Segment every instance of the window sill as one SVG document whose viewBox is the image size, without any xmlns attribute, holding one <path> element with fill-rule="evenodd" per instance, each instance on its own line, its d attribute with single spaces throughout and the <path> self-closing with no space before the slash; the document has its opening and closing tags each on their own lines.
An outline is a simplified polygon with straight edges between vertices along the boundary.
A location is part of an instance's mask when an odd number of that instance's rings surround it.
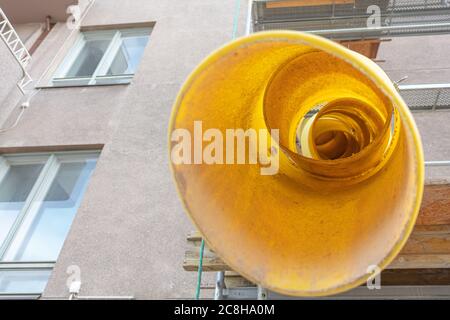
<svg viewBox="0 0 450 320">
<path fill-rule="evenodd" d="M 109 86 L 122 85 L 129 85 L 132 81 L 134 74 L 122 74 L 124 75 L 107 76 L 103 76 L 92 78 L 87 77 L 79 78 L 54 78 L 49 82 L 45 85 L 36 86 L 36 89 L 53 88 L 81 87 Z"/>
<path fill-rule="evenodd" d="M 54 89 L 61 88 L 77 88 L 96 87 L 115 86 L 127 86 L 131 84 L 131 81 L 125 83 L 124 82 L 120 83 L 114 83 L 94 84 L 83 84 L 75 85 L 77 84 L 57 85 L 41 85 L 35 86 L 35 89 L 51 89 L 56 88 Z"/>
<path fill-rule="evenodd" d="M 0 300 L 37 300 L 41 297 L 41 293 L 28 293 L 30 294 L 19 293 L 15 294 L 11 293 L 12 294 L 0 294 Z"/>
<path fill-rule="evenodd" d="M 6 290 L 0 289 L 0 300 L 17 299 L 38 299 L 44 290 L 54 268 L 55 261 L 15 261 L 17 262 L 9 261 L 0 261 L 0 281 L 11 281 L 14 289 L 6 288 Z M 29 290 L 26 289 L 19 283 L 28 281 L 32 283 L 37 281 L 41 284 L 35 284 L 28 288 Z"/>
</svg>

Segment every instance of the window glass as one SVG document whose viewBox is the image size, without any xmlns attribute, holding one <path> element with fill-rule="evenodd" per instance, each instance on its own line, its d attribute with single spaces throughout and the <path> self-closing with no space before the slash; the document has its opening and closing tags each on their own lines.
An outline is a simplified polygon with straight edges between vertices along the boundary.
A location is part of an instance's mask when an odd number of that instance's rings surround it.
<svg viewBox="0 0 450 320">
<path fill-rule="evenodd" d="M 80 39 L 72 49 L 72 53 L 68 55 L 52 79 L 52 86 L 74 86 L 99 85 L 125 83 L 130 83 L 141 59 L 145 48 L 149 40 L 151 28 L 128 28 L 130 29 L 89 31 L 82 34 Z"/>
<path fill-rule="evenodd" d="M 14 261 L 53 261 L 57 258 L 77 210 L 79 206 L 90 176 L 95 166 L 95 160 L 87 160 L 80 162 L 75 162 L 61 163 L 57 173 L 43 201 L 39 203 L 39 208 L 33 218 L 26 230 L 16 239 L 20 242 L 20 246 L 12 246 L 16 252 L 12 252 L 7 256 L 12 256 Z"/>
<path fill-rule="evenodd" d="M 45 287 L 76 213 L 79 207 L 98 158 L 98 152 L 94 151 L 81 152 L 74 152 L 47 154 L 11 155 L 0 156 L 0 279 L 0 294 L 41 294 Z"/>
<path fill-rule="evenodd" d="M 10 293 L 19 294 L 23 294 L 27 293 L 31 294 L 36 293 L 42 293 L 44 290 L 51 273 L 51 270 L 7 270 L 5 271 L 0 271 L 0 294 Z"/>
<path fill-rule="evenodd" d="M 107 48 L 110 40 L 87 40 L 66 75 L 66 77 L 88 77 L 93 75 Z"/>
<path fill-rule="evenodd" d="M 148 36 L 141 36 L 139 37 L 127 37 L 122 39 L 122 42 L 109 69 L 107 73 L 108 75 L 112 75 L 133 74 L 136 70 L 138 64 L 141 59 L 144 49 L 148 41 Z"/>
<path fill-rule="evenodd" d="M 43 166 L 43 164 L 29 164 L 25 165 L 13 165 L 9 167 L 7 172 L 0 184 L 0 245 L 2 244 L 23 206 L 28 196 L 40 173 Z"/>
</svg>

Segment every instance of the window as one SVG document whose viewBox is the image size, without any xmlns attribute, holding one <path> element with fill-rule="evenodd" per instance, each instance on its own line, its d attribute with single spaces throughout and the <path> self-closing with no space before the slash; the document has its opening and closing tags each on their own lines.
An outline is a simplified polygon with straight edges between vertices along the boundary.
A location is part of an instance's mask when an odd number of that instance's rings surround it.
<svg viewBox="0 0 450 320">
<path fill-rule="evenodd" d="M 98 152 L 70 152 L 50 154 L 26 154 L 0 156 L 0 295 L 13 294 L 38 294 L 42 292 L 50 275 L 54 263 L 58 256 L 87 186 L 88 182 L 96 163 Z"/>
<path fill-rule="evenodd" d="M 131 28 L 129 29 L 92 31 L 82 32 L 68 56 L 64 60 L 52 79 L 53 86 L 75 86 L 96 85 L 130 83 L 141 59 L 145 47 L 148 41 L 151 30 L 150 28 Z"/>
</svg>

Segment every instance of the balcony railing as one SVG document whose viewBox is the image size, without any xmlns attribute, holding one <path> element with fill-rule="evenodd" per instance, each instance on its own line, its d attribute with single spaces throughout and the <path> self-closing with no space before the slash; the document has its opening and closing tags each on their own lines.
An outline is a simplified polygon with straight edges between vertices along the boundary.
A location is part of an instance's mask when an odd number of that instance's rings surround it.
<svg viewBox="0 0 450 320">
<path fill-rule="evenodd" d="M 399 91 L 402 97 L 405 101 L 409 108 L 413 111 L 425 110 L 450 109 L 450 83 L 445 84 L 432 84 L 410 85 L 399 85 Z"/>
<path fill-rule="evenodd" d="M 400 36 L 406 36 L 426 34 L 441 34 L 450 32 L 450 2 L 443 0 L 330 0 L 325 3 L 322 1 L 320 5 L 316 4 L 312 1 L 280 1 L 254 0 L 252 8 L 252 19 L 253 31 L 284 29 L 312 32 L 333 39 L 346 40 Z M 379 9 L 380 25 L 373 27 L 368 25 L 368 17 L 373 17 L 374 11 L 367 9 L 375 5 Z"/>
</svg>

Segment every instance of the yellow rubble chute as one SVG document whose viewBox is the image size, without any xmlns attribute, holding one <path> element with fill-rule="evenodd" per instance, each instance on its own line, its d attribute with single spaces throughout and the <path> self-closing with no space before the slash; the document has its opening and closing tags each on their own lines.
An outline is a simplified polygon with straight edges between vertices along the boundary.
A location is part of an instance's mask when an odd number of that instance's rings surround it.
<svg viewBox="0 0 450 320">
<path fill-rule="evenodd" d="M 170 136 L 176 129 L 184 129 L 194 134 L 194 123 L 201 121 L 203 131 L 213 128 L 223 132 L 231 128 L 264 130 L 269 133 L 278 128 L 277 144 L 267 150 L 268 155 L 278 155 L 279 168 L 276 174 L 261 175 L 262 162 L 242 164 L 171 163 L 180 196 L 189 215 L 212 249 L 238 273 L 268 289 L 292 296 L 324 296 L 346 291 L 367 281 L 373 270 L 385 268 L 401 250 L 413 228 L 421 202 L 424 174 L 423 152 L 417 128 L 407 107 L 392 83 L 381 69 L 372 61 L 329 40 L 306 33 L 282 31 L 257 33 L 234 41 L 217 50 L 202 62 L 190 76 L 181 90 L 175 103 L 169 129 Z M 177 144 L 172 138 L 170 149 Z"/>
</svg>

